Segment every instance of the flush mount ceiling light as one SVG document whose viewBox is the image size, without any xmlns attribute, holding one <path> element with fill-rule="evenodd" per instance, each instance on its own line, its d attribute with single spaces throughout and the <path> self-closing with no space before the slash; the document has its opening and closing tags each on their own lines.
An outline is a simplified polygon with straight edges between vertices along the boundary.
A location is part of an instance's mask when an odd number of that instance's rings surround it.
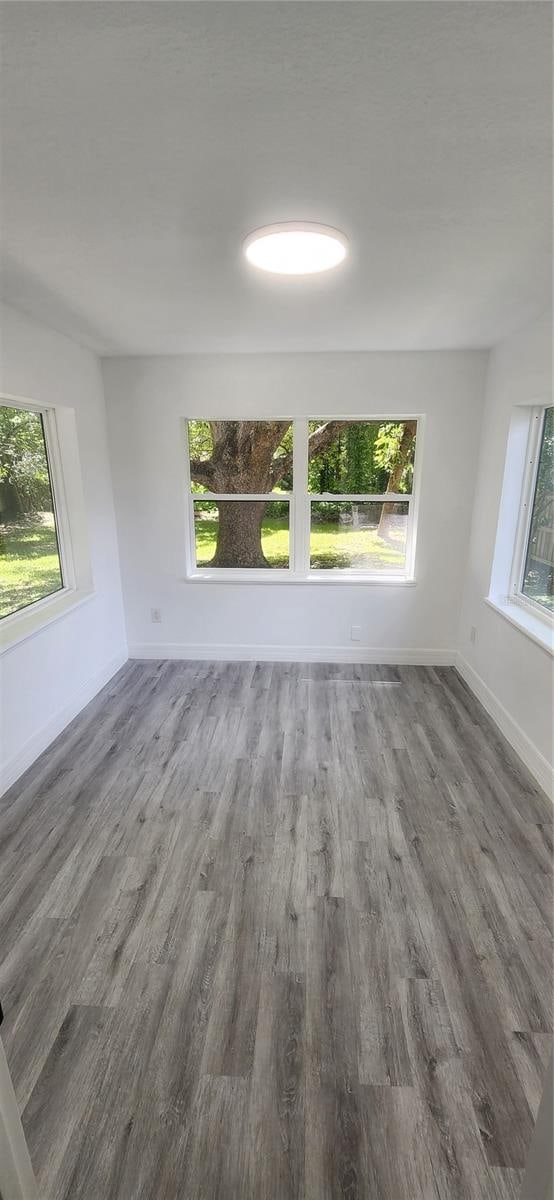
<svg viewBox="0 0 554 1200">
<path fill-rule="evenodd" d="M 306 275 L 326 271 L 340 264 L 346 256 L 348 243 L 344 235 L 334 228 L 314 223 L 300 222 L 286 222 L 263 227 L 250 234 L 244 242 L 244 252 L 248 261 L 257 267 L 268 272 L 284 275 Z"/>
</svg>

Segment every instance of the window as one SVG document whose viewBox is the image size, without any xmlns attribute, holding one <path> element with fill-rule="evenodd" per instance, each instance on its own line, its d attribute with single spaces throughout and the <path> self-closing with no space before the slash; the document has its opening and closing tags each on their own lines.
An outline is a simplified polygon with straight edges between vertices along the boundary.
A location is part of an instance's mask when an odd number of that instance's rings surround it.
<svg viewBox="0 0 554 1200">
<path fill-rule="evenodd" d="M 0 395 L 0 652 L 31 635 L 93 595 L 93 584 L 87 528 L 86 507 L 82 484 L 75 411 L 65 406 L 45 407 L 17 397 Z"/>
<path fill-rule="evenodd" d="M 520 602 L 531 605 L 549 615 L 554 612 L 554 407 L 533 410 L 531 421 L 527 460 L 527 470 L 524 482 L 519 533 L 517 538 L 512 581 L 512 592 Z"/>
<path fill-rule="evenodd" d="M 211 421 L 191 420 L 187 422 L 187 480 L 189 521 L 188 574 L 199 577 L 246 577 L 302 579 L 345 578 L 404 580 L 412 578 L 414 555 L 414 477 L 417 419 L 320 420 Z"/>
<path fill-rule="evenodd" d="M 63 589 L 65 581 L 48 444 L 48 417 L 40 411 L 2 404 L 0 410 L 0 618 L 5 618 Z"/>
</svg>

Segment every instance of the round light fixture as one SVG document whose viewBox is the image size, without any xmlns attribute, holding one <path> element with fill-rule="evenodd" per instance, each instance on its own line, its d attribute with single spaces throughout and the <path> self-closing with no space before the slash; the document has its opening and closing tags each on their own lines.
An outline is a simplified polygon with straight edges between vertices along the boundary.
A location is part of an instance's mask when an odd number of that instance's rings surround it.
<svg viewBox="0 0 554 1200">
<path fill-rule="evenodd" d="M 305 275 L 326 271 L 340 264 L 346 256 L 348 243 L 344 235 L 334 228 L 314 223 L 300 222 L 285 222 L 264 227 L 256 230 L 247 237 L 244 243 L 244 252 L 248 261 L 260 269 L 273 273 L 285 275 Z"/>
</svg>

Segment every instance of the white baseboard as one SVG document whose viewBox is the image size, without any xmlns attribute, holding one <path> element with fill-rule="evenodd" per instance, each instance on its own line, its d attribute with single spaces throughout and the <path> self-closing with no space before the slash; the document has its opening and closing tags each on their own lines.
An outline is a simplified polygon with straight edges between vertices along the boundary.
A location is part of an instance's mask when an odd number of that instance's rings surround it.
<svg viewBox="0 0 554 1200">
<path fill-rule="evenodd" d="M 539 784 L 549 796 L 553 796 L 553 770 L 548 761 L 496 697 L 481 677 L 459 652 L 443 649 L 370 648 L 359 645 L 348 647 L 207 644 L 159 643 L 137 643 L 129 646 L 129 659 L 170 659 L 177 660 L 357 663 L 384 665 L 454 665 L 462 677 Z M 67 705 L 60 710 L 27 741 L 22 749 L 1 767 L 0 796 L 10 787 L 110 680 L 128 659 L 122 652 L 116 656 L 82 686 Z"/>
<path fill-rule="evenodd" d="M 444 649 L 369 648 L 358 644 L 348 647 L 338 646 L 258 645 L 159 643 L 136 643 L 129 646 L 129 658 L 134 659 L 234 661 L 360 663 L 391 665 L 454 665 L 455 652 Z"/>
<path fill-rule="evenodd" d="M 553 798 L 553 770 L 552 766 L 502 704 L 481 677 L 459 652 L 455 661 L 456 668 L 470 689 L 475 695 L 540 786 L 550 798 Z"/>
<path fill-rule="evenodd" d="M 127 653 L 121 653 L 116 656 L 84 684 L 73 696 L 70 702 L 55 714 L 29 738 L 20 751 L 2 764 L 0 780 L 0 795 L 4 794 L 33 763 L 79 713 L 111 679 L 127 660 Z"/>
</svg>

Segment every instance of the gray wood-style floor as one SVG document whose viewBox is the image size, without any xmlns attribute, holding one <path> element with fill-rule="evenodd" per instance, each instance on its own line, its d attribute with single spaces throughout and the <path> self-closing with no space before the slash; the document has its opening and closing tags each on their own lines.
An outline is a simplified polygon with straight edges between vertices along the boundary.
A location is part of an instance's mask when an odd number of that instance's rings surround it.
<svg viewBox="0 0 554 1200">
<path fill-rule="evenodd" d="M 130 662 L 6 796 L 0 808 L 0 994 L 5 1006 L 4 1041 L 43 1200 L 516 1200 L 551 1045 L 552 1015 L 552 809 L 453 669 L 229 663 Z"/>
</svg>

